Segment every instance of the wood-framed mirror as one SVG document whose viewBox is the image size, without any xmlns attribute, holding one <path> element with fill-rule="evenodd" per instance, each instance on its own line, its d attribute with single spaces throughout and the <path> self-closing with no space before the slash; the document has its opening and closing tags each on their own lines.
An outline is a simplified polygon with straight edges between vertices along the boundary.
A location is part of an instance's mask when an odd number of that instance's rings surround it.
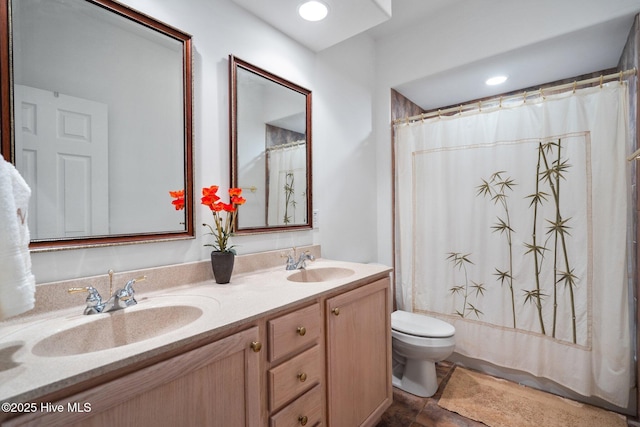
<svg viewBox="0 0 640 427">
<path fill-rule="evenodd" d="M 50 250 L 174 239 L 193 238 L 192 85 L 192 52 L 190 35 L 112 0 L 0 0 L 0 51 L 1 155 L 15 165 L 32 190 L 28 216 L 32 250 Z M 184 190 L 186 203 L 183 211 L 174 209 L 169 191 Z"/>
<path fill-rule="evenodd" d="M 311 91 L 230 54 L 229 58 L 230 92 L 230 136 L 231 158 L 231 186 L 243 188 L 243 195 L 247 201 L 237 216 L 235 234 L 243 234 L 312 229 L 312 182 Z"/>
</svg>

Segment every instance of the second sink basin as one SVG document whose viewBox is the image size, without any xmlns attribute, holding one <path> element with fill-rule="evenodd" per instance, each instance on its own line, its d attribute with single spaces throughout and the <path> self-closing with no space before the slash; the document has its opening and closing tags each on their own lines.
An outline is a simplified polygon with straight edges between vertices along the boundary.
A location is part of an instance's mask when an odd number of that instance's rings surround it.
<svg viewBox="0 0 640 427">
<path fill-rule="evenodd" d="M 300 270 L 288 276 L 287 280 L 295 282 L 321 282 L 345 278 L 354 274 L 354 270 L 340 267 L 320 267 L 318 268 L 313 268 Z"/>
<path fill-rule="evenodd" d="M 88 316 L 87 322 L 55 333 L 37 342 L 31 351 L 34 355 L 42 357 L 57 357 L 89 353 L 127 345 L 155 337 L 178 329 L 195 321 L 202 316 L 203 312 L 200 308 L 186 305 L 173 305 L 169 306 L 157 306 L 140 309 L 126 309 L 111 313 Z M 95 316 L 95 320 L 90 318 Z"/>
</svg>

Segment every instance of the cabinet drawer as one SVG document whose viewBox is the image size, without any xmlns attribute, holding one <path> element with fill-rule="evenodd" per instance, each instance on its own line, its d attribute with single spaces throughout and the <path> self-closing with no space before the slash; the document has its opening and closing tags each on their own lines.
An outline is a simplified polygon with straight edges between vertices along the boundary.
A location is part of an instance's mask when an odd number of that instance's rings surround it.
<svg viewBox="0 0 640 427">
<path fill-rule="evenodd" d="M 315 426 L 320 424 L 322 416 L 321 411 L 322 405 L 321 386 L 318 384 L 312 389 L 270 418 L 270 427 L 286 427 Z"/>
<path fill-rule="evenodd" d="M 270 361 L 274 361 L 288 354 L 301 349 L 317 340 L 321 332 L 321 313 L 319 304 L 315 304 L 269 321 L 268 323 L 269 343 L 269 357 Z"/>
<path fill-rule="evenodd" d="M 321 381 L 322 373 L 322 363 L 319 345 L 317 345 L 286 362 L 276 367 L 269 370 L 269 402 L 271 411 L 276 410 L 286 403 Z"/>
</svg>

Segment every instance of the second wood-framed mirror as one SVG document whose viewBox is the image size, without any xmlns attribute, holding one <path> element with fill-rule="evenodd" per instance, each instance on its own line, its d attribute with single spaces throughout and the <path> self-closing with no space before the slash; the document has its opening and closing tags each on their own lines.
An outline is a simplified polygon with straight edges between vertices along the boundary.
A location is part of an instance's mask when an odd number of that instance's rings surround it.
<svg viewBox="0 0 640 427">
<path fill-rule="evenodd" d="M 308 229 L 312 228 L 311 218 L 312 214 L 311 91 L 234 56 L 229 55 L 230 77 L 230 133 L 231 155 L 231 186 L 242 188 L 247 202 L 237 217 L 235 234 L 243 234 Z"/>
</svg>

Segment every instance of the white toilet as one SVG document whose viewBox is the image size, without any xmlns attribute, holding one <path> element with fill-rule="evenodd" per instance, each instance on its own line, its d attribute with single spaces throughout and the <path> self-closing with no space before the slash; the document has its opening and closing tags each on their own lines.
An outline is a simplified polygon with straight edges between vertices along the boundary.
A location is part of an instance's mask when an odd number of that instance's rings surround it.
<svg viewBox="0 0 640 427">
<path fill-rule="evenodd" d="M 397 310 L 391 314 L 393 365 L 393 375 L 392 382 L 395 387 L 421 397 L 430 397 L 437 391 L 438 385 L 437 381 L 435 363 L 444 360 L 453 353 L 455 346 L 455 330 L 454 326 L 439 319 L 420 314 Z"/>
</svg>

